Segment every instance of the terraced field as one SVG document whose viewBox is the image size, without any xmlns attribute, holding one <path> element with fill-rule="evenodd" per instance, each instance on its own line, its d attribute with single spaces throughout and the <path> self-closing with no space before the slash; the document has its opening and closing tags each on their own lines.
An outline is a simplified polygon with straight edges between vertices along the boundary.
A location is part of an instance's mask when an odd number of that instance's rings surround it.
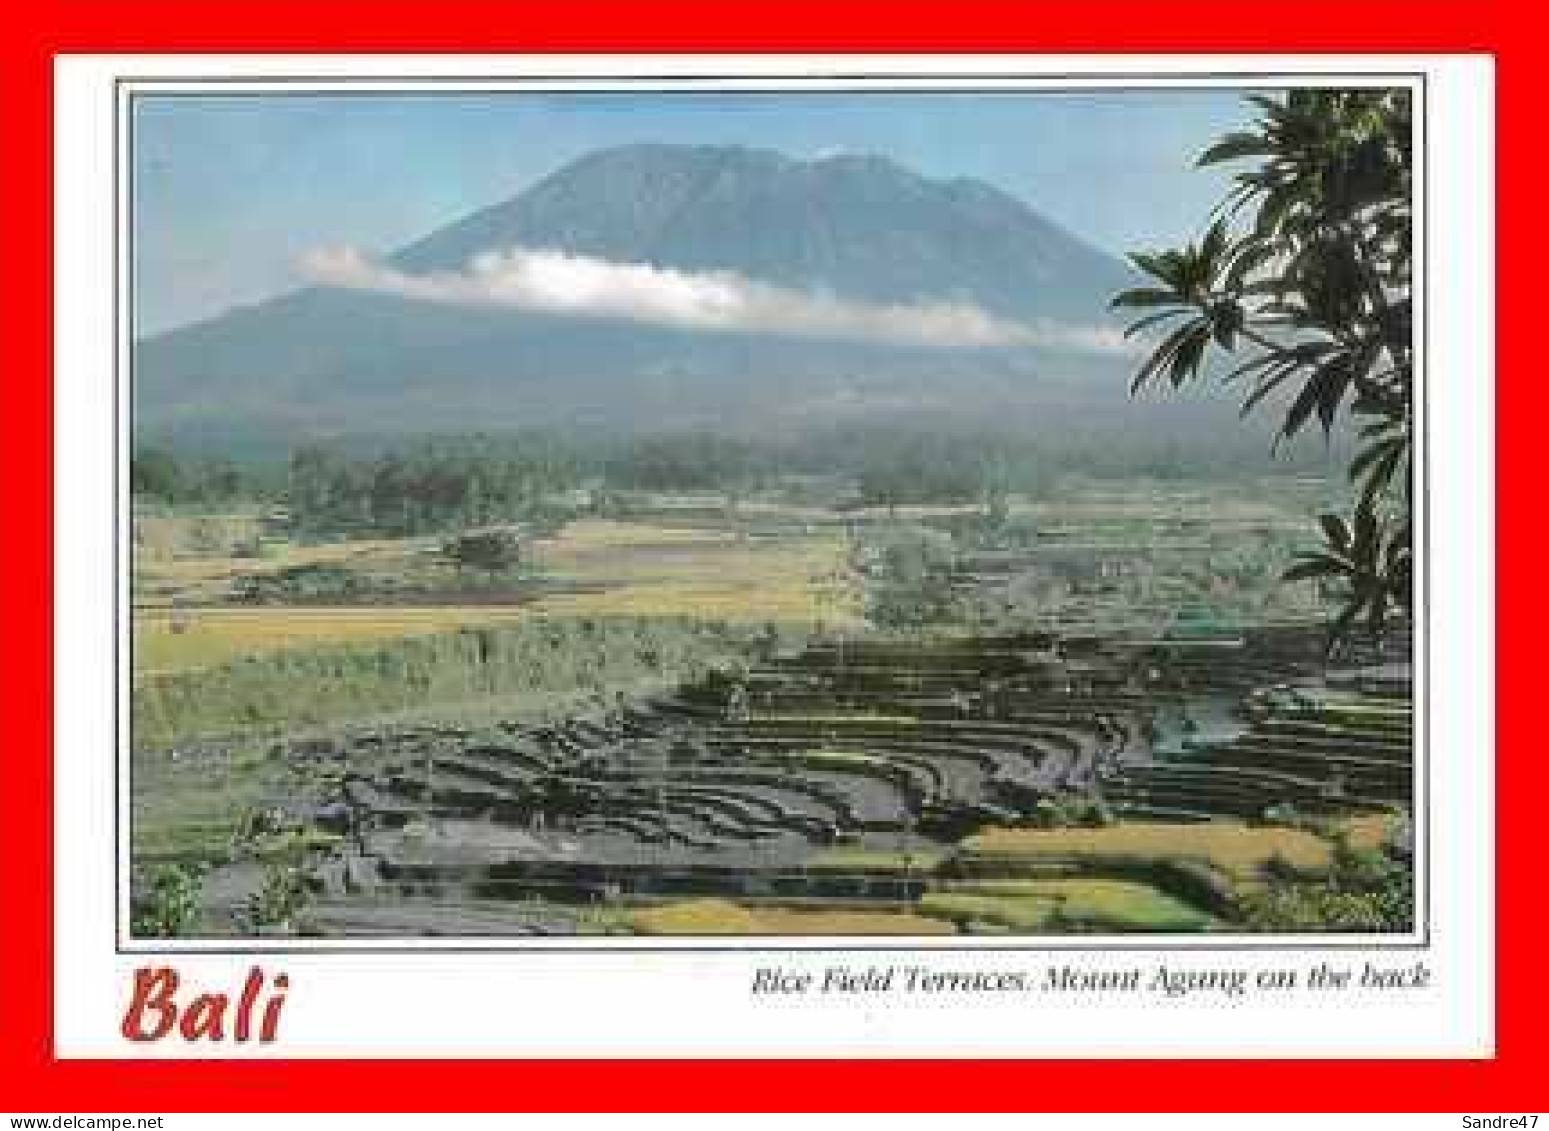
<svg viewBox="0 0 1549 1131">
<path fill-rule="evenodd" d="M 913 640 L 831 638 L 666 692 L 543 724 L 378 727 L 290 747 L 283 757 L 316 785 L 280 805 L 295 836 L 315 838 L 303 864 L 309 896 L 296 928 L 328 934 L 723 933 L 815 934 L 1230 930 L 1236 896 L 1276 875 L 1315 877 L 1329 870 L 1343 842 L 1369 848 L 1400 839 L 1412 781 L 1406 701 L 1330 692 L 1314 632 L 1267 629 L 1207 655 L 1187 644 L 1020 636 Z M 1220 721 L 1207 741 L 1191 721 L 1214 710 Z M 1182 718 L 1194 737 L 1175 743 L 1166 734 Z M 224 929 L 240 930 L 237 908 L 229 907 Z"/>
</svg>

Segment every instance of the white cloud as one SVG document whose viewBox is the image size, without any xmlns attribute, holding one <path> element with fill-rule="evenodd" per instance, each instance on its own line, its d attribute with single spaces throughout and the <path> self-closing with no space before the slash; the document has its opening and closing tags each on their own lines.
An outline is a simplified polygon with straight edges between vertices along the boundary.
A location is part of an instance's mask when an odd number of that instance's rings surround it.
<svg viewBox="0 0 1549 1131">
<path fill-rule="evenodd" d="M 517 247 L 476 255 L 463 270 L 412 274 L 348 248 L 314 250 L 302 258 L 301 273 L 308 281 L 322 285 L 386 293 L 417 300 L 463 306 L 508 308 L 562 316 L 621 319 L 687 330 L 715 332 L 749 332 L 942 348 L 973 348 L 1038 345 L 1101 353 L 1127 352 L 1129 347 L 1115 330 L 1041 322 L 1035 325 L 1003 319 L 969 303 L 933 302 L 886 304 L 849 300 L 822 292 L 802 291 L 753 280 L 728 271 L 690 272 L 639 263 L 624 263 L 548 249 Z"/>
</svg>

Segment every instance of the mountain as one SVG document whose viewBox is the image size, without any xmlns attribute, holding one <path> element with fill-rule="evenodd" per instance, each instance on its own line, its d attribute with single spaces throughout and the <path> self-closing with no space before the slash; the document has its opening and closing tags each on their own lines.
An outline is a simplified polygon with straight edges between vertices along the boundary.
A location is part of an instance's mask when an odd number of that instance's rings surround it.
<svg viewBox="0 0 1549 1131">
<path fill-rule="evenodd" d="M 995 313 L 1097 320 L 1113 286 L 1127 278 L 1124 266 L 1057 226 L 1023 203 L 979 180 L 928 180 L 883 157 L 847 155 L 803 161 L 762 149 L 644 145 L 605 150 L 582 158 L 514 199 L 479 212 L 410 246 L 394 257 L 399 266 L 415 272 L 458 269 L 479 251 L 510 245 L 554 247 L 615 261 L 642 262 L 694 271 L 731 270 L 755 279 L 803 289 L 826 288 L 844 296 L 895 302 L 948 297 L 965 298 Z"/>
<path fill-rule="evenodd" d="M 1081 335 L 1108 326 L 1107 299 L 1130 281 L 1128 269 L 1017 199 L 979 180 L 926 178 L 880 156 L 839 156 L 809 161 L 742 147 L 639 145 L 598 151 L 570 163 L 521 194 L 442 228 L 386 257 L 382 267 L 404 277 L 456 276 L 484 253 L 536 248 L 683 272 L 727 272 L 789 292 L 863 305 L 959 304 L 1041 332 L 1008 344 L 939 349 L 908 341 L 844 340 L 766 332 L 710 332 L 642 321 L 431 301 L 378 290 L 316 285 L 135 343 L 135 403 L 141 434 L 265 428 L 289 435 L 578 423 L 630 429 L 715 425 L 737 432 L 888 413 L 1031 420 L 1053 428 L 1070 412 L 1124 412 L 1123 377 L 1134 361 L 1088 345 Z"/>
</svg>

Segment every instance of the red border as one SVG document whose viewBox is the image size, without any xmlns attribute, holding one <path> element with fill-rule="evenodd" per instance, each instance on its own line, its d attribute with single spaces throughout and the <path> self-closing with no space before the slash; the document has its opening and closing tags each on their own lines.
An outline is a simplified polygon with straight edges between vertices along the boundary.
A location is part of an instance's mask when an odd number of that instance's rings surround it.
<svg viewBox="0 0 1549 1131">
<path fill-rule="evenodd" d="M 0 1105 L 14 1111 L 380 1110 L 611 1107 L 621 1110 L 965 1110 L 1094 1103 L 1110 1110 L 1533 1110 L 1546 1005 L 1546 978 L 1535 960 L 1545 918 L 1532 895 L 1541 847 L 1531 834 L 1547 775 L 1532 734 L 1533 647 L 1546 618 L 1534 587 L 1536 538 L 1522 524 L 1499 534 L 1498 598 L 1511 612 L 1499 631 L 1498 888 L 1498 1058 L 1480 1062 L 609 1062 L 243 1062 L 153 1063 L 59 1061 L 52 1054 L 51 503 L 51 57 L 66 52 L 558 51 L 1243 52 L 1471 51 L 1495 53 L 1498 62 L 1500 215 L 1511 238 L 1500 244 L 1500 275 L 1519 284 L 1500 293 L 1500 363 L 1514 378 L 1498 386 L 1500 494 L 1507 514 L 1538 505 L 1527 431 L 1549 408 L 1546 386 L 1529 368 L 1533 315 L 1525 299 L 1545 234 L 1538 194 L 1548 171 L 1532 116 L 1543 51 L 1530 14 L 1490 2 L 1416 4 L 1411 0 L 1304 0 L 1293 8 L 1207 0 L 1182 5 L 1116 0 L 1096 7 L 1077 0 L 1011 4 L 963 0 L 932 14 L 877 0 L 785 0 L 767 21 L 726 0 L 521 7 L 508 1 L 274 0 L 260 5 L 160 0 L 63 0 L 8 6 L 0 44 L 0 247 L 5 249 L 0 483 L 5 483 L 0 713 L 8 740 L 0 757 L 0 844 L 6 879 L 0 917 Z M 1449 750 L 1436 757 L 1487 758 L 1487 750 Z M 1453 374 L 1442 379 L 1487 380 L 1487 374 Z"/>
</svg>

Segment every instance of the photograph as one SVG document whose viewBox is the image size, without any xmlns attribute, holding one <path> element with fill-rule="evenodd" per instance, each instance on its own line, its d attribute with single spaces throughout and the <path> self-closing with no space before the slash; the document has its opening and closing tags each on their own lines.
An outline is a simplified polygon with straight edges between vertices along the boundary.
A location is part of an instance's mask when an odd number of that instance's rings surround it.
<svg viewBox="0 0 1549 1131">
<path fill-rule="evenodd" d="M 1418 75 L 925 80 L 589 79 L 550 83 L 167 82 L 124 91 L 117 122 L 118 838 L 124 944 L 567 940 L 592 945 L 877 938 L 920 947 L 1024 942 L 1427 938 L 1425 87 Z"/>
</svg>

